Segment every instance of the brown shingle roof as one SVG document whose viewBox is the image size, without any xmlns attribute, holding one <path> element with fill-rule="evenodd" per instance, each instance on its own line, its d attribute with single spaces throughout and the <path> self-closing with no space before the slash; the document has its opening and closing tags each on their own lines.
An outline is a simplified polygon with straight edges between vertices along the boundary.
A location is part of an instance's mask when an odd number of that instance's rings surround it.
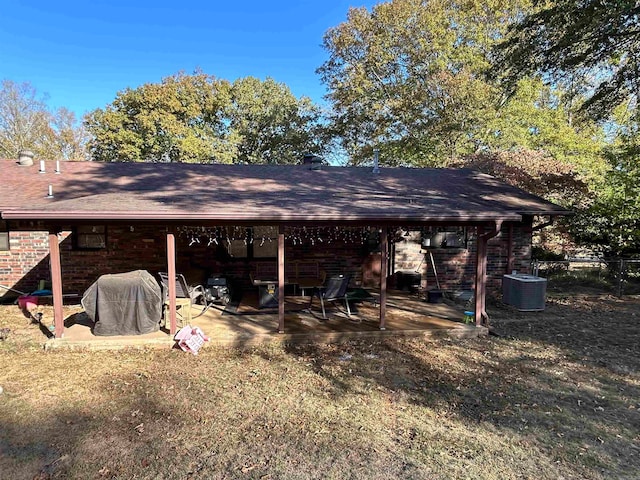
<svg viewBox="0 0 640 480">
<path fill-rule="evenodd" d="M 61 162 L 61 174 L 54 174 L 54 162 L 47 162 L 46 173 L 38 173 L 39 166 L 24 167 L 11 160 L 0 160 L 0 211 L 3 218 L 30 219 L 216 220 L 269 221 L 366 221 L 379 220 L 418 221 L 456 221 L 519 220 L 522 214 L 568 214 L 565 209 L 483 174 L 465 169 L 380 168 L 380 174 L 373 174 L 370 167 L 324 167 L 317 172 L 306 166 L 173 164 L 145 163 Z M 53 186 L 54 199 L 46 198 L 48 185 Z"/>
</svg>

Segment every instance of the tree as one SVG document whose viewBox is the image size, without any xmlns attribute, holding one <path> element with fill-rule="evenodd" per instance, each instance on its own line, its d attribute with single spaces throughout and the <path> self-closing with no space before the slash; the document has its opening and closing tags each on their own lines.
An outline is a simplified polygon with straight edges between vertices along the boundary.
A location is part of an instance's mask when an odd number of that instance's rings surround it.
<svg viewBox="0 0 640 480">
<path fill-rule="evenodd" d="M 48 145 L 48 139 L 51 135 L 49 123 L 51 118 L 44 99 L 38 98 L 35 88 L 28 83 L 18 84 L 10 80 L 3 80 L 0 92 L 0 156 L 8 158 L 16 158 L 19 151 L 24 150 L 32 150 L 38 157 L 47 157 L 52 153 Z"/>
<path fill-rule="evenodd" d="M 605 157 L 610 167 L 595 189 L 596 194 L 590 204 L 580 210 L 571 225 L 573 234 L 577 240 L 601 253 L 618 256 L 640 255 L 640 122 L 638 122 L 637 110 L 628 105 L 623 104 L 612 110 L 612 120 L 618 127 L 615 132 L 616 136 L 605 150 Z"/>
<path fill-rule="evenodd" d="M 285 84 L 279 83 L 270 78 L 263 81 L 253 77 L 237 79 L 233 84 L 231 90 L 232 101 L 229 109 L 230 127 L 239 140 L 237 147 L 238 155 L 236 161 L 250 163 L 298 163 L 305 153 L 320 153 L 324 149 L 321 143 L 322 129 L 319 110 L 308 97 L 296 98 Z"/>
<path fill-rule="evenodd" d="M 230 83 L 197 71 L 193 76 L 180 73 L 163 79 L 159 84 L 145 84 L 135 89 L 128 88 L 118 93 L 113 103 L 102 109 L 98 109 L 85 116 L 85 125 L 93 137 L 90 148 L 93 159 L 101 161 L 161 161 L 184 162 L 209 162 L 230 163 L 237 154 L 233 140 L 225 137 L 224 113 L 230 102 Z"/>
<path fill-rule="evenodd" d="M 43 158 L 72 160 L 85 158 L 86 132 L 78 125 L 74 114 L 63 107 L 52 113 L 47 106 L 46 97 L 39 97 L 35 88 L 29 83 L 18 84 L 10 80 L 3 80 L 0 92 L 0 157 L 15 158 L 20 150 L 32 150 L 37 157 Z"/>
<path fill-rule="evenodd" d="M 197 71 L 193 76 L 180 73 L 164 79 L 158 84 L 151 83 L 119 92 L 114 102 L 105 109 L 97 109 L 85 118 L 85 124 L 94 137 L 91 143 L 91 151 L 95 160 L 110 161 L 152 161 L 229 163 L 236 162 L 261 163 L 290 163 L 300 159 L 304 152 L 317 147 L 316 134 L 318 115 L 317 110 L 307 98 L 297 99 L 286 86 L 269 79 L 262 81 L 250 77 L 231 83 Z"/>
<path fill-rule="evenodd" d="M 509 184 L 569 208 L 578 207 L 584 207 L 589 194 L 589 186 L 571 164 L 557 160 L 553 156 L 537 150 L 518 149 L 516 150 L 465 155 L 452 162 L 452 166 L 471 168 L 496 177 Z"/>
<path fill-rule="evenodd" d="M 617 256 L 636 255 L 640 254 L 640 143 L 633 145 L 628 144 L 621 148 L 612 148 L 608 155 L 612 167 L 601 184 L 599 193 L 592 205 L 580 211 L 571 225 L 572 232 L 577 241 L 589 246 L 600 253 Z"/>
<path fill-rule="evenodd" d="M 364 8 L 350 9 L 347 21 L 326 32 L 324 44 L 331 56 L 318 70 L 329 89 L 328 97 L 333 107 L 331 118 L 334 134 L 342 138 L 342 146 L 355 164 L 371 159 L 374 147 L 379 149 L 386 164 L 425 166 L 444 166 L 460 155 L 498 150 L 541 150 L 560 160 L 586 169 L 594 167 L 602 142 L 601 128 L 585 119 L 572 123 L 573 105 L 565 101 L 567 96 L 560 87 L 553 88 L 536 79 L 523 79 L 516 84 L 513 95 L 506 97 L 499 86 L 486 77 L 486 72 L 494 62 L 493 47 L 506 31 L 508 22 L 516 17 L 526 5 L 516 0 L 470 1 L 463 2 L 447 1 L 394 0 L 374 6 L 371 12 Z"/>
<path fill-rule="evenodd" d="M 564 81 L 568 83 L 583 79 L 589 74 L 594 83 L 593 87 L 587 84 L 582 88 L 589 93 L 587 100 L 580 107 L 599 119 L 606 118 L 615 107 L 633 96 L 637 107 L 640 73 L 640 3 L 634 0 L 558 0 L 551 2 L 536 0 L 537 10 L 525 16 L 510 27 L 508 34 L 497 46 L 498 60 L 494 63 L 493 74 L 500 77 L 513 87 L 518 79 L 534 75 L 544 75 L 552 82 Z"/>
<path fill-rule="evenodd" d="M 347 21 L 329 30 L 324 36 L 324 45 L 331 57 L 317 70 L 329 90 L 328 99 L 332 102 L 334 131 L 342 137 L 344 148 L 356 164 L 371 157 L 373 148 L 379 148 L 387 162 L 397 164 L 440 165 L 459 154 L 477 151 L 481 139 L 487 137 L 486 126 L 500 100 L 496 89 L 485 80 L 484 72 L 489 66 L 491 47 L 504 30 L 507 22 L 518 10 L 518 1 L 503 0 L 454 2 L 450 1 L 395 0 L 374 6 L 370 12 L 365 8 L 349 9 Z"/>
<path fill-rule="evenodd" d="M 60 158 L 66 160 L 86 160 L 88 157 L 87 145 L 89 141 L 89 135 L 85 128 L 81 123 L 79 124 L 74 113 L 66 108 L 62 107 L 54 112 L 50 121 L 50 126 L 53 133 L 51 140 L 53 144 L 51 148 L 57 153 L 56 158 Z"/>
<path fill-rule="evenodd" d="M 638 134 L 640 78 L 640 4 L 635 0 L 558 0 L 551 2 L 536 2 L 537 9 L 514 24 L 506 37 L 497 47 L 498 60 L 492 72 L 511 88 L 519 79 L 536 74 L 552 85 L 564 84 L 570 86 L 570 93 L 585 94 L 585 100 L 578 103 L 581 112 L 606 123 L 610 143 L 603 152 L 609 168 L 595 183 L 593 199 L 590 205 L 580 209 L 570 225 L 576 239 L 603 253 L 620 255 L 640 252 L 640 189 L 640 172 L 639 168 L 640 138 Z"/>
<path fill-rule="evenodd" d="M 606 170 L 606 163 L 602 159 L 602 149 L 605 144 L 604 131 L 597 123 L 583 117 L 579 122 L 571 121 L 572 115 L 571 105 L 566 105 L 562 100 L 563 91 L 544 85 L 540 79 L 526 78 L 519 82 L 513 95 L 504 102 L 486 122 L 486 135 L 478 142 L 492 152 L 517 152 L 528 151 L 527 155 L 514 155 L 513 158 L 523 162 L 522 169 L 531 168 L 531 174 L 536 175 L 537 158 L 545 158 L 565 165 L 561 168 L 568 175 L 572 172 L 580 175 L 591 183 L 600 179 Z M 572 178 L 567 178 L 567 182 L 572 182 Z"/>
</svg>

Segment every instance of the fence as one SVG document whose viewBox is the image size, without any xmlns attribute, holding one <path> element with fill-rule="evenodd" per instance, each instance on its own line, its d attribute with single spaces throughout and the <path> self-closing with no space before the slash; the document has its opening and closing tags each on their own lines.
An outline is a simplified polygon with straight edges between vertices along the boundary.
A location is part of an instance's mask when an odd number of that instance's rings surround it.
<svg viewBox="0 0 640 480">
<path fill-rule="evenodd" d="M 531 265 L 533 275 L 547 277 L 550 285 L 573 283 L 615 294 L 620 297 L 626 295 L 640 294 L 640 259 L 622 258 L 570 258 L 565 260 L 551 261 L 534 260 Z"/>
</svg>

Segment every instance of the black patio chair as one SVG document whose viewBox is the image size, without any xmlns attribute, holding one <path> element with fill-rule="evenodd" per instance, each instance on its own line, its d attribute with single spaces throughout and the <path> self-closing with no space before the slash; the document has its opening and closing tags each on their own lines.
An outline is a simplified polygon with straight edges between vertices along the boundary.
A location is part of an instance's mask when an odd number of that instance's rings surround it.
<svg viewBox="0 0 640 480">
<path fill-rule="evenodd" d="M 204 313 L 208 307 L 206 300 L 205 291 L 203 285 L 189 286 L 182 274 L 177 274 L 175 279 L 176 297 L 177 306 L 180 307 L 180 312 L 178 312 L 184 321 L 189 325 L 194 317 L 191 314 L 191 305 L 195 304 L 200 299 L 203 305 L 202 311 L 194 318 L 196 318 Z M 163 321 L 160 326 L 165 326 L 168 316 L 169 298 L 169 275 L 165 272 L 158 272 L 162 284 L 163 300 Z"/>
<path fill-rule="evenodd" d="M 202 285 L 190 286 L 186 283 L 185 277 L 181 274 L 177 274 L 175 280 L 176 298 L 189 298 L 192 304 L 196 303 L 200 296 L 204 304 L 205 296 L 204 288 Z M 167 272 L 158 272 L 161 280 L 163 293 L 165 302 L 168 301 L 169 291 L 169 277 Z"/>
<path fill-rule="evenodd" d="M 322 312 L 322 318 L 326 320 L 325 302 L 344 302 L 347 317 L 351 318 L 351 313 L 348 301 L 347 293 L 347 289 L 351 276 L 349 275 L 340 275 L 330 277 L 324 286 L 315 288 L 314 289 L 310 299 L 309 309 L 310 313 L 313 302 L 313 298 L 317 296 L 320 300 Z"/>
</svg>

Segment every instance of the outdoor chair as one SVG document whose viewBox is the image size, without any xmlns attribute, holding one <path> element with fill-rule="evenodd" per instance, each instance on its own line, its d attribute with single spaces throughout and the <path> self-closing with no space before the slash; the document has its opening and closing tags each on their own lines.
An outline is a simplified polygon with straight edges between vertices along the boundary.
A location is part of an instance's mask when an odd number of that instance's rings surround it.
<svg viewBox="0 0 640 480">
<path fill-rule="evenodd" d="M 324 286 L 315 288 L 310 298 L 309 311 L 311 311 L 311 307 L 313 303 L 313 299 L 317 296 L 320 300 L 322 312 L 322 318 L 326 320 L 327 319 L 325 307 L 325 302 L 344 302 L 347 317 L 351 318 L 351 311 L 349 305 L 347 294 L 347 289 L 351 276 L 349 275 L 340 275 L 330 277 Z"/>
<path fill-rule="evenodd" d="M 176 306 L 180 308 L 180 315 L 186 324 L 190 324 L 192 319 L 191 310 L 191 306 L 200 298 L 206 306 L 204 287 L 200 285 L 194 286 L 189 286 L 182 274 L 177 274 L 175 279 L 176 299 Z M 159 272 L 159 276 L 161 280 L 164 302 L 163 317 L 166 324 L 169 302 L 169 275 L 165 272 Z"/>
</svg>

